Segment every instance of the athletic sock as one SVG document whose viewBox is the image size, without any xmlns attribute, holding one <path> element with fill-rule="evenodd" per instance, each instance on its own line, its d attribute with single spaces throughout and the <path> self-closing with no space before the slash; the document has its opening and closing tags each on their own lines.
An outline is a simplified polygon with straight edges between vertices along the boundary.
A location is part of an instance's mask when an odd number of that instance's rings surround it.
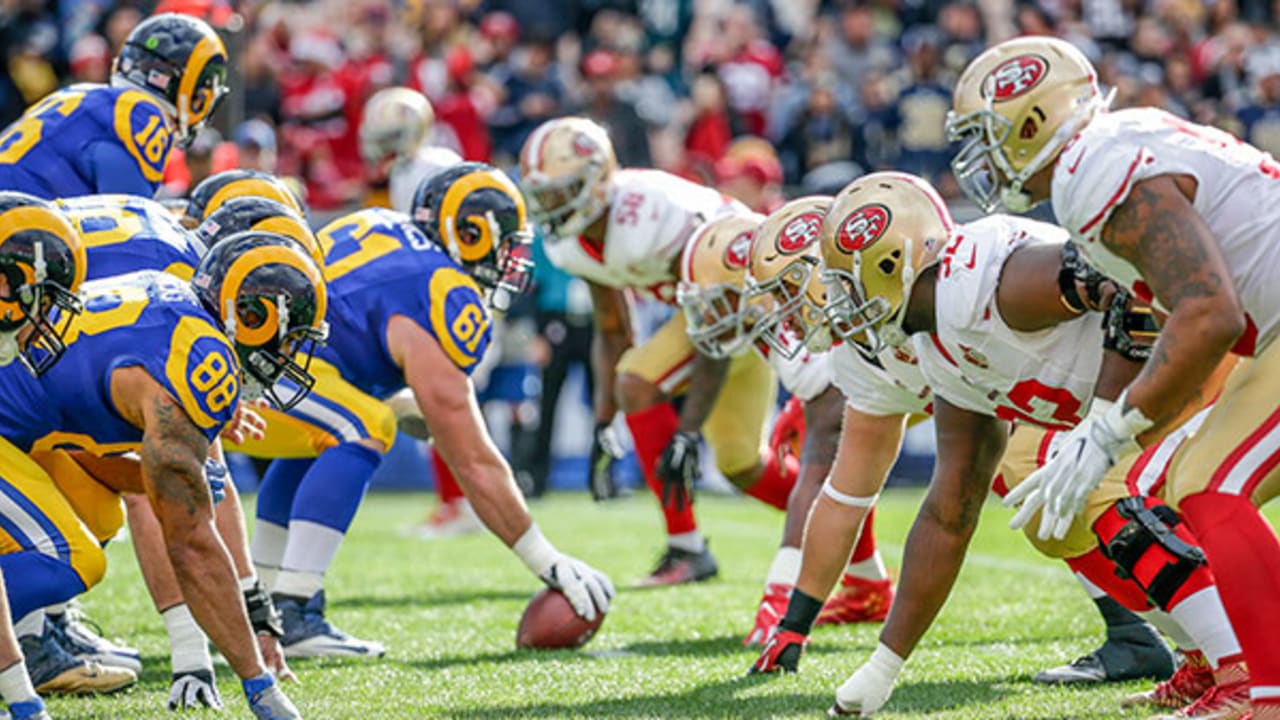
<svg viewBox="0 0 1280 720">
<path fill-rule="evenodd" d="M 668 402 L 663 402 L 638 412 L 627 414 L 625 418 L 633 439 L 636 455 L 648 487 L 661 504 L 663 497 L 663 482 L 655 475 L 655 468 L 663 452 L 678 429 L 679 418 L 673 406 Z M 662 508 L 668 535 L 672 537 L 698 530 L 692 506 L 688 503 L 678 510 L 674 502 L 662 504 Z"/>
<path fill-rule="evenodd" d="M 1181 600 L 1168 610 L 1168 614 L 1186 631 L 1197 649 L 1201 650 L 1212 668 L 1217 669 L 1223 661 L 1241 655 L 1241 646 L 1228 618 L 1217 588 L 1211 585 Z"/>
<path fill-rule="evenodd" d="M 13 705 L 17 703 L 39 701 L 39 698 L 33 686 L 23 661 L 19 660 L 8 667 L 0 671 L 0 696 L 6 705 Z"/>
<path fill-rule="evenodd" d="M 266 588 L 272 588 L 280 569 L 288 539 L 288 531 L 286 527 L 272 523 L 261 518 L 256 518 L 251 545 L 251 554 L 256 573 Z"/>
<path fill-rule="evenodd" d="M 1275 630 L 1275 619 L 1280 616 L 1280 543 L 1274 531 L 1248 499 L 1222 493 L 1202 492 L 1183 499 L 1181 509 L 1212 567 L 1221 601 L 1238 637 L 1249 670 L 1251 691 L 1259 698 L 1280 698 L 1280 645 Z M 1264 717 L 1266 713 L 1255 712 L 1255 718 Z"/>
<path fill-rule="evenodd" d="M 464 494 L 454 475 L 437 450 L 433 447 L 429 450 L 429 454 L 435 479 L 437 495 L 441 504 L 447 504 L 459 499 L 464 498 Z"/>
<path fill-rule="evenodd" d="M 766 584 L 779 584 L 793 586 L 797 581 L 802 561 L 802 552 L 800 548 L 788 547 L 784 546 L 778 550 L 766 576 Z"/>
<path fill-rule="evenodd" d="M 38 609 L 28 613 L 13 623 L 15 635 L 15 637 L 19 638 L 31 636 L 38 637 L 43 635 L 46 612 L 42 609 Z"/>
<path fill-rule="evenodd" d="M 706 547 L 706 543 L 704 538 L 698 530 L 694 530 L 687 532 L 668 535 L 667 542 L 669 547 L 689 553 L 694 554 L 699 554 L 705 551 Z"/>
<path fill-rule="evenodd" d="M 165 610 L 161 613 L 168 635 L 171 654 L 171 669 L 174 674 L 212 669 L 213 665 L 207 639 L 185 603 L 181 603 Z"/>
<path fill-rule="evenodd" d="M 743 490 L 745 494 L 780 510 L 786 510 L 788 499 L 798 477 L 799 471 L 799 461 L 789 453 L 780 460 L 777 454 L 770 452 L 756 481 L 749 487 Z"/>
<path fill-rule="evenodd" d="M 254 530 L 251 542 L 251 554 L 255 568 L 265 587 L 272 588 L 281 565 L 288 540 L 288 526 L 295 496 L 301 480 L 313 463 L 313 459 L 275 459 L 269 466 L 263 476 L 257 499 Z"/>
</svg>

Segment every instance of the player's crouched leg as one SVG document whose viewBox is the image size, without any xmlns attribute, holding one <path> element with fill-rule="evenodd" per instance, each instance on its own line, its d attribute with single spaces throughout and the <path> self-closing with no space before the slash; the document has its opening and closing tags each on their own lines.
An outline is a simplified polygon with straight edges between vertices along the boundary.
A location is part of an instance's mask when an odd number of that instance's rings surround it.
<svg viewBox="0 0 1280 720">
<path fill-rule="evenodd" d="M 136 683 L 136 673 L 81 660 L 67 653 L 57 641 L 58 634 L 45 615 L 43 607 L 68 601 L 98 583 L 106 572 L 106 558 L 99 543 L 41 467 L 7 443 L 0 444 L 0 568 L 9 577 L 23 580 L 5 584 L 27 670 L 38 692 L 45 694 L 113 692 Z"/>
</svg>

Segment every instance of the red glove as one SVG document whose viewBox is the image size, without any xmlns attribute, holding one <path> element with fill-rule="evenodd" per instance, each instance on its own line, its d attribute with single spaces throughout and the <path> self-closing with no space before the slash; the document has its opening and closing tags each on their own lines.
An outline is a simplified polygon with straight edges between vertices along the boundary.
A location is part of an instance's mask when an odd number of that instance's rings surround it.
<svg viewBox="0 0 1280 720">
<path fill-rule="evenodd" d="M 781 461 L 788 454 L 799 456 L 799 449 L 804 438 L 805 428 L 804 401 L 793 395 L 786 403 L 776 419 L 770 436 L 769 445 L 770 452 Z"/>
<path fill-rule="evenodd" d="M 807 635 L 779 628 L 768 640 L 761 655 L 749 670 L 749 674 L 784 672 L 797 672 L 799 659 L 808 640 Z"/>
</svg>

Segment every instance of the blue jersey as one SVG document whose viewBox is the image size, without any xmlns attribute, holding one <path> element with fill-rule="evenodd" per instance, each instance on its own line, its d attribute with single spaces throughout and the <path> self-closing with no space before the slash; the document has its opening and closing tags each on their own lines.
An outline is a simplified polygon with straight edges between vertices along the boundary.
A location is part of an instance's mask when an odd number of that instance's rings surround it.
<svg viewBox="0 0 1280 720">
<path fill-rule="evenodd" d="M 67 351 L 47 373 L 37 380 L 19 362 L 0 368 L 0 435 L 22 450 L 79 449 L 102 455 L 138 450 L 143 431 L 126 421 L 115 408 L 110 389 L 111 374 L 118 368 L 140 366 L 175 399 L 195 425 L 212 441 L 233 416 L 240 394 L 240 372 L 234 349 L 201 305 L 187 283 L 164 273 L 147 271 L 86 284 L 81 291 L 85 311 L 72 320 L 66 334 Z"/>
<path fill-rule="evenodd" d="M 60 90 L 39 101 L 0 134 L 0 190 L 20 191 L 48 199 L 107 193 L 120 193 L 153 197 L 160 183 L 172 144 L 173 127 L 159 101 L 141 90 L 83 84 Z"/>
<path fill-rule="evenodd" d="M 181 226 L 171 213 L 157 202 L 134 196 L 120 195 L 95 195 L 61 201 L 57 203 L 76 227 L 85 246 L 88 263 L 86 281 L 144 270 L 154 270 L 168 273 L 185 280 L 191 279 L 204 251 L 204 245 Z"/>
<path fill-rule="evenodd" d="M 489 344 L 491 319 L 482 295 L 475 283 L 447 254 L 413 226 L 407 215 L 376 207 L 344 216 L 321 229 L 317 236 L 326 254 L 325 272 L 329 293 L 329 336 L 327 344 L 315 354 L 338 367 L 344 379 L 372 396 L 384 398 L 405 387 L 403 371 L 393 362 L 386 344 L 387 324 L 393 315 L 405 315 L 430 333 L 450 359 L 468 375 L 483 356 Z"/>
</svg>

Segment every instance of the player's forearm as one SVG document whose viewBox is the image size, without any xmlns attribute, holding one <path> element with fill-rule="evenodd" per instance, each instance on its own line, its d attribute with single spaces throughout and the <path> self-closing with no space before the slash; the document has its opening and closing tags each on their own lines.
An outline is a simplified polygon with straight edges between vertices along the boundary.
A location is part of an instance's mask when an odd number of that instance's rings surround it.
<svg viewBox="0 0 1280 720">
<path fill-rule="evenodd" d="M 1170 316 L 1152 350 L 1152 355 L 1127 391 L 1126 404 L 1141 411 L 1143 415 L 1155 423 L 1155 430 L 1165 428 L 1176 419 L 1183 408 L 1198 396 L 1200 389 L 1211 377 L 1244 329 L 1244 318 L 1221 312 L 1213 302 L 1187 301 Z"/>
<path fill-rule="evenodd" d="M 1110 401 L 1114 401 L 1120 394 L 1137 376 L 1143 367 L 1143 363 L 1127 359 L 1118 352 L 1108 350 L 1103 353 L 1103 357 L 1094 391 L 1095 397 Z"/>
<path fill-rule="evenodd" d="M 802 549 L 802 563 L 797 583 L 797 589 L 814 598 L 822 599 L 828 596 L 843 572 L 853 546 L 869 508 L 841 505 L 825 495 L 819 495 L 811 510 L 805 528 Z"/>
<path fill-rule="evenodd" d="M 509 467 L 495 450 L 492 457 L 478 457 L 451 468 L 476 514 L 490 531 L 510 548 L 528 529 L 533 522 Z"/>
<path fill-rule="evenodd" d="M 800 468 L 797 481 L 788 499 L 783 544 L 792 547 L 799 546 L 804 536 L 806 520 L 826 478 L 830 474 L 839 445 L 841 421 L 844 403 L 842 394 L 832 386 L 805 405 L 805 433 L 800 456 Z"/>
<path fill-rule="evenodd" d="M 961 507 L 942 502 L 931 492 L 921 509 L 907 537 L 897 594 L 879 639 L 901 658 L 907 658 L 931 625 L 948 597 L 961 567 L 980 512 L 981 502 L 961 503 Z"/>
<path fill-rule="evenodd" d="M 597 331 L 592 340 L 591 354 L 594 388 L 593 406 L 596 422 L 608 422 L 612 420 L 617 411 L 615 391 L 616 367 L 622 355 L 631 344 L 627 335 L 622 333 Z"/>
<path fill-rule="evenodd" d="M 688 390 L 684 399 L 679 418 L 678 431 L 692 433 L 700 432 L 702 426 L 714 407 L 727 374 L 730 359 L 715 359 L 696 353 L 693 362 Z"/>
</svg>

